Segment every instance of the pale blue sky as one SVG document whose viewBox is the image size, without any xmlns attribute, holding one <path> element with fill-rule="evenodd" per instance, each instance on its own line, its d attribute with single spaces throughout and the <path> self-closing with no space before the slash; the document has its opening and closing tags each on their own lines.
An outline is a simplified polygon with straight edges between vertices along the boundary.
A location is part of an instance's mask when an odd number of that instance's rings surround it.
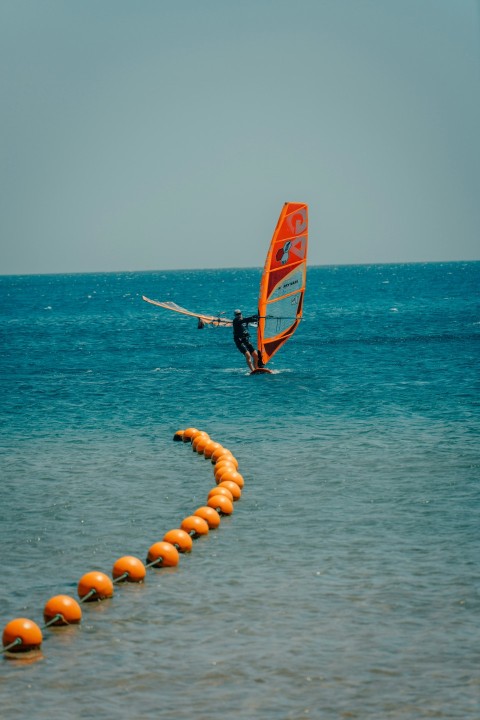
<svg viewBox="0 0 480 720">
<path fill-rule="evenodd" d="M 0 274 L 261 266 L 283 201 L 307 201 L 310 206 L 310 264 L 336 264 L 480 259 L 480 5 L 475 0 L 90 0 L 0 0 Z"/>
</svg>

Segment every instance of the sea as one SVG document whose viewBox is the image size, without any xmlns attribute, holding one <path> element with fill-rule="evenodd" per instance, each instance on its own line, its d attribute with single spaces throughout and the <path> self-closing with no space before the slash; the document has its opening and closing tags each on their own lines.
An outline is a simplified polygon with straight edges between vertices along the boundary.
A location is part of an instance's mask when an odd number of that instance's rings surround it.
<svg viewBox="0 0 480 720">
<path fill-rule="evenodd" d="M 231 317 L 235 307 L 255 314 L 261 268 L 0 277 L 0 541 L 1 555 L 0 616 L 2 631 L 13 618 L 29 618 L 43 629 L 41 650 L 13 659 L 3 652 L 0 661 L 0 717 L 11 720 L 257 720 L 418 719 L 478 720 L 480 716 L 480 262 L 309 267 L 303 319 L 296 333 L 271 360 L 272 375 L 251 375 L 227 328 L 197 328 L 196 320 L 145 303 L 141 296 L 174 301 L 188 309 Z M 144 583 L 116 583 L 112 599 L 82 604 L 82 623 L 61 628 L 44 627 L 43 608 L 49 599 L 61 593 L 76 598 L 79 578 L 93 570 L 110 575 L 115 560 L 129 554 L 145 562 L 149 547 L 205 503 L 214 482 L 212 463 L 173 436 L 190 426 L 204 431 L 234 454 L 245 482 L 241 498 L 217 529 L 196 540 L 175 568 L 148 569 Z"/>
</svg>

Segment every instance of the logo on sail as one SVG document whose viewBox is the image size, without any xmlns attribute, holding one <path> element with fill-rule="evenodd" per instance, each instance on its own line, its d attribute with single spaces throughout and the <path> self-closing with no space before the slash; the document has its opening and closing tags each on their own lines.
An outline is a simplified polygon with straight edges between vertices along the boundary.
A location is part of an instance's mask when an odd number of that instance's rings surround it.
<svg viewBox="0 0 480 720">
<path fill-rule="evenodd" d="M 286 241 L 282 248 L 279 249 L 276 254 L 276 260 L 284 266 L 289 261 L 291 252 L 297 258 L 302 260 L 305 258 L 306 250 L 306 236 L 303 236 L 292 241 L 290 240 Z M 292 258 L 291 262 L 294 262 Z"/>
<path fill-rule="evenodd" d="M 289 239 L 284 245 L 283 248 L 281 248 L 277 251 L 276 258 L 277 261 L 281 262 L 281 264 L 286 264 L 289 258 L 289 253 L 292 243 Z"/>
<path fill-rule="evenodd" d="M 306 230 L 307 226 L 307 213 L 306 208 L 302 208 L 293 213 L 289 216 L 287 221 L 292 231 L 296 235 L 298 235 Z"/>
</svg>

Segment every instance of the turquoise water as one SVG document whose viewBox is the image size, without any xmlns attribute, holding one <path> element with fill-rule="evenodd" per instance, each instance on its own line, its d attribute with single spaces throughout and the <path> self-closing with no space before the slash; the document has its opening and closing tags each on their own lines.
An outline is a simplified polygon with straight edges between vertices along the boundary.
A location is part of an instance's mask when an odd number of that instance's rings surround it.
<svg viewBox="0 0 480 720">
<path fill-rule="evenodd" d="M 196 329 L 196 322 L 145 304 L 141 294 L 208 312 L 255 311 L 260 273 L 258 269 L 124 274 L 0 277 L 1 391 L 0 502 L 2 565 L 0 604 L 2 628 L 15 617 L 29 617 L 41 626 L 44 602 L 60 592 L 75 596 L 78 579 L 90 569 L 110 573 L 114 560 L 127 553 L 145 559 L 147 548 L 203 503 L 214 482 L 211 464 L 184 444 L 171 442 L 175 431 L 191 425 L 204 430 L 235 453 L 246 481 L 242 498 L 217 530 L 194 542 L 193 551 L 175 569 L 149 570 L 144 584 L 116 586 L 113 599 L 84 606 L 81 626 L 45 630 L 41 657 L 32 663 L 2 659 L 0 671 L 1 718 L 188 719 L 415 718 L 480 718 L 480 549 L 479 446 L 480 262 L 310 268 L 304 319 L 294 338 L 273 358 L 274 375 L 251 377 L 226 328 Z"/>
</svg>

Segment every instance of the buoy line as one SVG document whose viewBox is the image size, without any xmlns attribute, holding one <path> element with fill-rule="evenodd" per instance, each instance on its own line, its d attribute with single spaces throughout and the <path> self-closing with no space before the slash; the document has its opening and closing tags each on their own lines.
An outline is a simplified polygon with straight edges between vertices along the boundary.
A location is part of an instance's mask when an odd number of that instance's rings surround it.
<svg viewBox="0 0 480 720">
<path fill-rule="evenodd" d="M 52 626 L 58 627 L 79 624 L 82 618 L 81 604 L 111 598 L 114 593 L 114 586 L 126 582 L 143 583 L 149 568 L 173 567 L 179 564 L 180 555 L 192 551 L 194 540 L 208 534 L 210 530 L 219 528 L 222 516 L 233 514 L 233 503 L 240 499 L 244 485 L 244 478 L 238 471 L 238 462 L 230 450 L 215 441 L 204 431 L 192 427 L 175 432 L 172 440 L 191 444 L 192 450 L 210 460 L 216 484 L 208 493 L 206 504 L 182 520 L 180 526 L 165 533 L 163 539 L 154 543 L 148 550 L 145 563 L 137 557 L 127 555 L 116 560 L 112 569 L 112 578 L 100 571 L 90 571 L 82 576 L 77 584 L 78 601 L 68 595 L 60 594 L 49 599 L 44 607 L 43 614 L 44 622 L 42 626 L 27 618 L 15 618 L 4 627 L 2 639 L 2 652 L 6 658 L 20 658 L 40 650 L 43 639 L 43 631 Z"/>
</svg>

